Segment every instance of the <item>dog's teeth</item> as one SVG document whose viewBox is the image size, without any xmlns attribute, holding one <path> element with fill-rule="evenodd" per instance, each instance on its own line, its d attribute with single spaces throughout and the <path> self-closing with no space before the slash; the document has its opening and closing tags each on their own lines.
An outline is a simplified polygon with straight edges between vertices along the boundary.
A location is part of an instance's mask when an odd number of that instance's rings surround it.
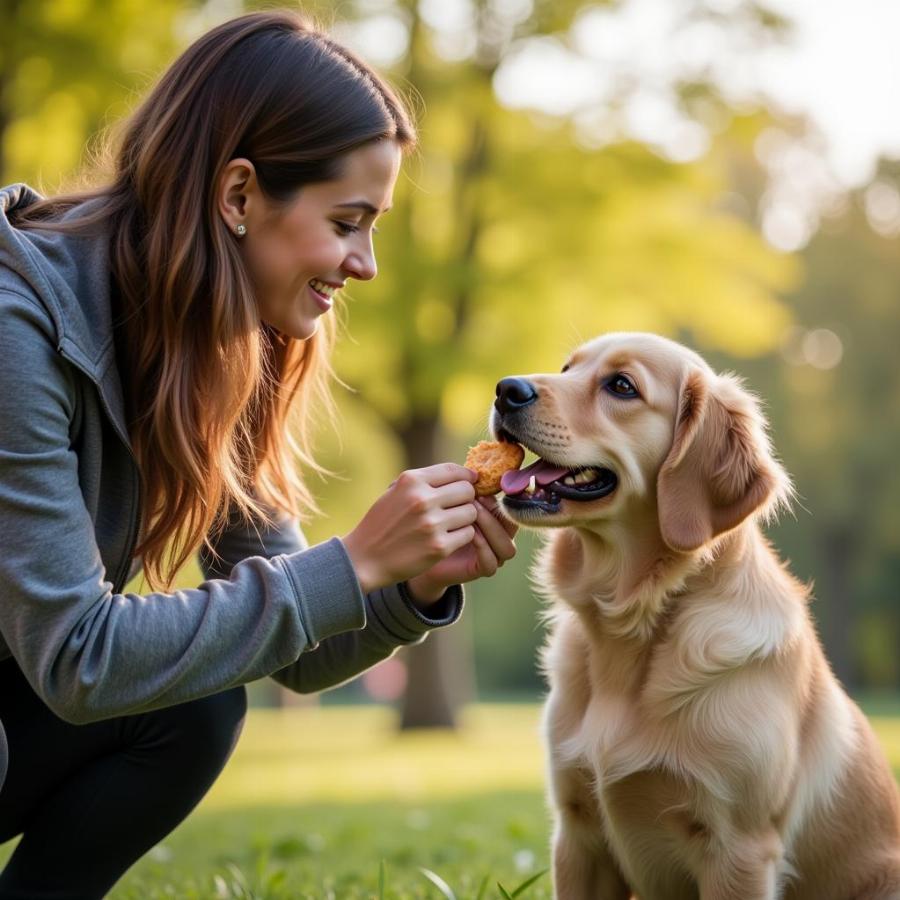
<svg viewBox="0 0 900 900">
<path fill-rule="evenodd" d="M 567 485 L 574 486 L 577 482 L 575 476 L 567 476 L 563 479 L 563 483 Z"/>
<path fill-rule="evenodd" d="M 536 489 L 536 476 L 532 475 L 530 478 L 529 483 L 526 489 L 526 493 L 531 494 L 535 493 Z"/>
</svg>

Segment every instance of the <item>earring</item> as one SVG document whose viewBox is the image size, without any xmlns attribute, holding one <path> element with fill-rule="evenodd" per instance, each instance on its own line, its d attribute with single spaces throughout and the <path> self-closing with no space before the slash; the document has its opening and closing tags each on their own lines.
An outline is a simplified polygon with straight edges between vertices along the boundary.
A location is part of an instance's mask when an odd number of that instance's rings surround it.
<svg viewBox="0 0 900 900">
<path fill-rule="evenodd" d="M 246 226 L 242 223 L 240 223 L 235 226 L 235 231 L 238 236 L 241 237 L 245 235 L 247 231 Z"/>
</svg>

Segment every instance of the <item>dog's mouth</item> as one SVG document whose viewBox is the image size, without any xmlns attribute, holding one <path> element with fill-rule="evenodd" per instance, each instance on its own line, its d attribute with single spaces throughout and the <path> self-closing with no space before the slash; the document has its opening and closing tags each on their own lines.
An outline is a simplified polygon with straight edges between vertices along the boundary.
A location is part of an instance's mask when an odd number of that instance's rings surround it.
<svg viewBox="0 0 900 900">
<path fill-rule="evenodd" d="M 617 486 L 619 480 L 613 471 L 605 467 L 589 466 L 570 468 L 558 466 L 543 459 L 540 459 L 525 468 L 504 473 L 501 480 L 501 487 L 505 494 L 504 503 L 512 509 L 536 509 L 550 513 L 558 511 L 563 499 L 579 502 L 586 502 L 601 499 L 611 494 Z"/>
</svg>

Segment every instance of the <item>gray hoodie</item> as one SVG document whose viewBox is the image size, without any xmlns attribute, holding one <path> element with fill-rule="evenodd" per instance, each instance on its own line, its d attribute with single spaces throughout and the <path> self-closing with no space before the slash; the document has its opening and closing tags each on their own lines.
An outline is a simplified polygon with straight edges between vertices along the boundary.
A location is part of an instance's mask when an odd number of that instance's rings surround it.
<svg viewBox="0 0 900 900">
<path fill-rule="evenodd" d="M 107 237 L 13 229 L 6 212 L 39 199 L 26 185 L 0 188 L 0 660 L 12 655 L 37 693 L 59 717 L 77 724 L 176 704 L 269 675 L 295 691 L 310 692 L 340 683 L 390 655 L 399 645 L 419 642 L 430 628 L 455 622 L 462 608 L 462 589 L 451 587 L 427 618 L 411 604 L 402 584 L 363 595 L 343 543 L 337 537 L 309 549 L 296 524 L 281 517 L 271 530 L 231 527 L 214 543 L 219 560 L 200 554 L 206 581 L 195 589 L 141 595 L 120 593 L 135 570 L 133 556 L 139 521 L 139 478 L 128 436 L 112 329 Z"/>
</svg>

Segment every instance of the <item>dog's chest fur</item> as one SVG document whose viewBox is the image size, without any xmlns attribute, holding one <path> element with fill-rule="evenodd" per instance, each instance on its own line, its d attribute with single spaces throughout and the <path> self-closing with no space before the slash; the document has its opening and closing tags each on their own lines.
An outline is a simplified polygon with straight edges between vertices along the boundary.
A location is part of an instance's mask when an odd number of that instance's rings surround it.
<svg viewBox="0 0 900 900">
<path fill-rule="evenodd" d="M 596 803 L 594 828 L 601 829 L 634 888 L 642 887 L 641 896 L 676 897 L 673 886 L 687 877 L 686 861 L 700 852 L 711 824 L 727 820 L 731 810 L 757 803 L 777 808 L 783 800 L 748 780 L 748 774 L 773 764 L 790 768 L 795 750 L 784 737 L 787 712 L 775 702 L 768 709 L 742 699 L 742 674 L 752 669 L 759 680 L 759 663 L 777 670 L 777 654 L 790 646 L 806 620 L 796 604 L 774 614 L 765 578 L 757 586 L 768 595 L 756 605 L 744 589 L 740 606 L 729 597 L 727 558 L 721 561 L 726 575 L 698 578 L 695 573 L 652 569 L 647 584 L 637 586 L 627 601 L 645 608 L 625 616 L 626 602 L 607 613 L 624 596 L 615 565 L 591 558 L 586 544 L 576 551 L 571 535 L 559 534 L 548 548 L 553 593 L 558 597 L 544 663 L 552 687 L 545 716 L 553 763 L 564 786 L 568 771 L 583 773 L 581 791 L 592 791 Z M 685 580 L 690 579 L 689 604 L 680 593 Z M 639 624 L 623 636 L 622 620 Z M 667 886 L 659 894 L 649 878 Z M 694 896 L 688 877 L 684 896 Z M 751 552 L 768 552 L 762 544 Z"/>
<path fill-rule="evenodd" d="M 701 809 L 712 795 L 690 773 L 679 771 L 679 746 L 689 738 L 680 714 L 669 720 L 648 715 L 645 694 L 649 676 L 647 664 L 632 647 L 631 652 L 616 648 L 607 654 L 594 654 L 588 660 L 573 647 L 583 647 L 584 636 L 575 618 L 558 623 L 547 653 L 573 662 L 577 654 L 586 665 L 580 673 L 574 665 L 566 671 L 556 667 L 552 690 L 545 714 L 558 785 L 556 803 L 565 807 L 567 795 L 583 809 L 592 808 L 584 823 L 586 830 L 602 833 L 630 884 L 642 897 L 693 900 L 697 895 L 683 862 L 693 843 L 698 846 L 705 836 L 703 820 L 712 814 Z M 573 694 L 581 694 L 583 701 L 577 713 L 570 704 Z M 556 700 L 565 695 L 567 700 L 557 705 Z M 565 708 L 564 718 L 556 717 Z"/>
</svg>

